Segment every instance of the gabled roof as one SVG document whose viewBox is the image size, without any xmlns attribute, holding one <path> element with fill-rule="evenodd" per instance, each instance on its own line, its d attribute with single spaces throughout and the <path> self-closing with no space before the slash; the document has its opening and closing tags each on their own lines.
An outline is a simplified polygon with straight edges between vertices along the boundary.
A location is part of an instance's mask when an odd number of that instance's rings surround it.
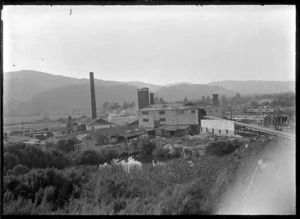
<svg viewBox="0 0 300 219">
<path fill-rule="evenodd" d="M 128 126 L 137 125 L 138 125 L 138 120 L 136 120 L 128 124 Z"/>
<path fill-rule="evenodd" d="M 88 126 L 100 125 L 104 125 L 115 124 L 110 122 L 109 122 L 103 119 L 98 117 L 99 118 L 96 118 L 92 120 L 88 123 L 85 125 Z"/>
</svg>

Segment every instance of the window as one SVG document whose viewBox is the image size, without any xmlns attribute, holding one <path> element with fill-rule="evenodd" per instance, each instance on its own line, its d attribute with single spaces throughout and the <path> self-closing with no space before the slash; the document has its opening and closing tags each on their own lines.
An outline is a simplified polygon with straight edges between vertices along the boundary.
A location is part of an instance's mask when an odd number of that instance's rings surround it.
<svg viewBox="0 0 300 219">
<path fill-rule="evenodd" d="M 214 129 L 212 129 L 212 133 L 214 134 Z"/>
<path fill-rule="evenodd" d="M 228 130 L 226 130 L 226 134 L 228 134 Z"/>
<path fill-rule="evenodd" d="M 221 130 L 219 128 L 219 134 L 221 134 Z"/>
<path fill-rule="evenodd" d="M 165 111 L 159 111 L 160 116 L 161 115 L 164 115 L 165 113 Z"/>
<path fill-rule="evenodd" d="M 183 110 L 177 110 L 177 114 L 183 114 Z"/>
<path fill-rule="evenodd" d="M 148 112 L 142 112 L 143 115 L 148 115 Z"/>
<path fill-rule="evenodd" d="M 194 115 L 195 111 L 196 110 L 191 110 L 191 114 L 192 112 Z"/>
<path fill-rule="evenodd" d="M 164 118 L 160 118 L 160 121 L 164 121 L 165 123 L 166 119 Z"/>
<path fill-rule="evenodd" d="M 149 119 L 143 119 L 143 122 L 149 122 Z"/>
</svg>

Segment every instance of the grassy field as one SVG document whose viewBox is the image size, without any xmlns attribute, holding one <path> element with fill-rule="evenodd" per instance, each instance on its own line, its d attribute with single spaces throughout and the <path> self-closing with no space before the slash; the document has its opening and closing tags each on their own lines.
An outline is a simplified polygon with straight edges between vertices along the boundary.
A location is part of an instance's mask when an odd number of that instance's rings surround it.
<svg viewBox="0 0 300 219">
<path fill-rule="evenodd" d="M 48 117 L 51 122 L 47 122 L 46 124 L 43 116 L 38 116 L 16 117 L 5 117 L 3 118 L 4 122 L 4 127 L 3 125 L 4 132 L 9 132 L 22 129 L 22 121 L 23 123 L 23 130 L 27 130 L 28 129 L 30 130 L 47 128 L 51 130 L 52 129 L 62 128 L 66 126 L 67 125 L 65 123 L 57 122 L 54 121 L 62 118 L 67 119 L 69 115 L 48 115 Z M 131 116 L 127 117 L 115 117 L 111 118 L 111 122 L 112 122 L 118 125 L 124 125 L 125 123 L 129 123 L 133 122 L 137 120 L 137 116 Z M 76 121 L 76 119 L 81 117 L 84 115 L 71 115 L 74 120 Z"/>
<path fill-rule="evenodd" d="M 21 124 L 22 122 L 27 123 L 31 123 L 42 120 L 46 120 L 44 118 L 44 116 L 23 116 L 5 117 L 4 115 L 3 119 L 4 125 L 10 125 Z M 50 119 L 48 120 L 56 120 L 61 118 L 65 118 L 67 119 L 70 114 L 57 114 L 51 115 L 53 114 L 49 114 L 46 116 Z M 75 115 L 71 114 L 72 118 L 78 118 L 84 115 L 85 114 Z"/>
</svg>

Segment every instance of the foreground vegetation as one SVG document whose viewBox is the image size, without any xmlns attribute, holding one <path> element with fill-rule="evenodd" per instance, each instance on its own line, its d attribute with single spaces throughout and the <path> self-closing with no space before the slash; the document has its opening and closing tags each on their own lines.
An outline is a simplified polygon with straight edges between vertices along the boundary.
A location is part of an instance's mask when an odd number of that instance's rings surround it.
<svg viewBox="0 0 300 219">
<path fill-rule="evenodd" d="M 154 143 L 141 139 L 132 145 L 121 148 L 107 148 L 100 151 L 87 151 L 77 154 L 66 149 L 71 142 L 66 142 L 44 148 L 19 144 L 4 146 L 4 171 L 3 184 L 4 200 L 3 205 L 4 214 L 213 214 L 218 206 L 220 198 L 234 179 L 238 167 L 246 153 L 245 148 L 237 144 L 234 149 L 227 144 L 213 144 L 209 146 L 207 154 L 199 158 L 193 157 L 188 161 L 182 158 L 178 154 L 171 160 L 162 165 L 143 164 L 142 170 L 134 169 L 129 173 L 124 171 L 121 166 L 113 165 L 111 167 L 99 169 L 98 165 L 117 157 L 131 148 L 146 154 L 158 153 L 162 149 Z M 250 146 L 246 150 L 254 148 Z"/>
</svg>

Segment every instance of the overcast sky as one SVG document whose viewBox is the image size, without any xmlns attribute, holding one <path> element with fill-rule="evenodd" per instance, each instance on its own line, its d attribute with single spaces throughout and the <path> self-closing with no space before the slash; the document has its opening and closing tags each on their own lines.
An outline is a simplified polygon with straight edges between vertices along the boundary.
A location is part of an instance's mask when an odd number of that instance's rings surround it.
<svg viewBox="0 0 300 219">
<path fill-rule="evenodd" d="M 3 16 L 4 28 L 4 72 L 22 70 L 26 69 L 79 78 L 89 78 L 89 72 L 93 71 L 96 78 L 105 80 L 124 81 L 140 81 L 161 85 L 178 82 L 208 83 L 213 81 L 228 80 L 276 80 L 280 81 L 295 80 L 295 6 L 141 6 L 13 6 L 4 6 Z"/>
</svg>

